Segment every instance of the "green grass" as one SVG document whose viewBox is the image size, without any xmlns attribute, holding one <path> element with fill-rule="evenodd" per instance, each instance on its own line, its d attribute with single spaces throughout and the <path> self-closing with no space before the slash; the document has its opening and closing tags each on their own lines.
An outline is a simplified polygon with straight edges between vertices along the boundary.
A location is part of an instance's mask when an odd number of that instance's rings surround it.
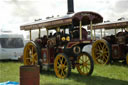
<svg viewBox="0 0 128 85">
<path fill-rule="evenodd" d="M 78 73 L 77 74 L 77 70 L 72 70 L 72 72 L 69 78 L 63 79 L 56 78 L 55 73 L 52 71 L 43 71 L 42 75 L 41 73 L 40 76 L 40 85 L 128 85 L 128 66 L 120 65 L 109 65 L 103 66 L 99 65 L 95 65 L 94 71 L 92 75 L 93 76 L 88 77 L 82 76 Z M 6 62 L 1 62 L 0 60 L 0 82 L 10 81 L 14 81 L 19 82 L 19 67 L 23 65 L 22 63 L 18 62 L 14 62 L 10 61 Z"/>
</svg>

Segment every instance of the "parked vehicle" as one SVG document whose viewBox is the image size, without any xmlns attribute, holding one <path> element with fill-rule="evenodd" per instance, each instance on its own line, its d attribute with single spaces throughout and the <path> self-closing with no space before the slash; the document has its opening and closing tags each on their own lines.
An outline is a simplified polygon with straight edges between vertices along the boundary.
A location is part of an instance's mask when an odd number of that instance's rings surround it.
<svg viewBox="0 0 128 85">
<path fill-rule="evenodd" d="M 24 44 L 24 39 L 22 34 L 16 34 L 9 32 L 0 32 L 0 60 L 4 60 L 8 59 L 13 60 L 18 60 L 19 57 L 23 54 Z"/>
<path fill-rule="evenodd" d="M 92 55 L 95 62 L 95 63 L 100 64 L 107 64 L 114 61 L 120 61 L 118 60 L 125 61 L 128 65 L 128 29 L 127 31 L 128 27 L 127 29 L 128 25 L 128 20 L 123 21 L 111 22 L 99 24 L 93 26 L 93 30 L 100 29 L 102 31 L 103 28 L 105 30 L 116 29 L 112 32 L 116 34 L 113 35 L 105 36 L 101 39 L 94 42 L 92 46 Z M 121 29 L 121 31 L 117 32 L 117 29 Z"/>
</svg>

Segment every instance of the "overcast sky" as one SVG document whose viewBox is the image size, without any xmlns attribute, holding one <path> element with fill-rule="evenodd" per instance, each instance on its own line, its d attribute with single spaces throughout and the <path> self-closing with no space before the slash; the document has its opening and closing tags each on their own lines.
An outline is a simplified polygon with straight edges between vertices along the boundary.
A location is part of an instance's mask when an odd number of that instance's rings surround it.
<svg viewBox="0 0 128 85">
<path fill-rule="evenodd" d="M 40 18 L 44 19 L 49 16 L 65 15 L 67 12 L 67 0 L 0 0 L 0 21 L 1 25 L 0 26 L 5 26 L 5 28 L 9 24 L 19 25 L 19 24 L 30 21 L 34 21 L 34 19 L 36 19 Z M 75 12 L 84 11 L 92 11 L 97 12 L 103 16 L 104 20 L 107 20 L 114 21 L 121 17 L 123 17 L 128 18 L 128 0 L 74 0 L 74 8 Z M 19 29 L 18 27 L 17 29 Z"/>
</svg>

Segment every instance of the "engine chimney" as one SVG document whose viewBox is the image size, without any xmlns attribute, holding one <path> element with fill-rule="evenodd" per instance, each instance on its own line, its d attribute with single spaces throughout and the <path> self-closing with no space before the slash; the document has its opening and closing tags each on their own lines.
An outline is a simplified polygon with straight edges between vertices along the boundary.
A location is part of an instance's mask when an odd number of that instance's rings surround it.
<svg viewBox="0 0 128 85">
<path fill-rule="evenodd" d="M 70 14 L 74 13 L 74 5 L 73 0 L 67 0 L 68 7 L 68 11 L 67 14 Z"/>
</svg>

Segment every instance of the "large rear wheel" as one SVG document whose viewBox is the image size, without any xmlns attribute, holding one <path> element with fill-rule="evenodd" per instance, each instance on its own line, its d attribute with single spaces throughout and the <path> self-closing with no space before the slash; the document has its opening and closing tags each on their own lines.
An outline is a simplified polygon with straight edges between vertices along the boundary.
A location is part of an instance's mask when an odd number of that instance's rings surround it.
<svg viewBox="0 0 128 85">
<path fill-rule="evenodd" d="M 68 57 L 63 53 L 61 53 L 57 55 L 54 61 L 54 69 L 56 76 L 63 79 L 69 76 L 71 71 L 71 64 Z"/>
<path fill-rule="evenodd" d="M 92 74 L 94 67 L 93 59 L 92 58 L 88 53 L 84 52 L 83 52 L 79 54 L 77 58 L 77 66 L 76 64 L 78 72 L 82 75 L 84 75 L 88 76 Z"/>
<path fill-rule="evenodd" d="M 106 40 L 102 39 L 103 40 L 98 40 L 93 43 L 92 48 L 92 55 L 93 59 L 96 64 L 106 64 L 110 63 L 111 57 L 111 49 L 110 45 Z"/>
<path fill-rule="evenodd" d="M 24 49 L 24 56 L 23 61 L 24 59 L 24 65 L 40 65 L 39 61 L 39 57 L 41 57 L 41 53 L 38 46 L 32 41 L 31 41 L 27 43 Z M 40 66 L 40 68 L 41 68 L 41 67 Z"/>
</svg>

